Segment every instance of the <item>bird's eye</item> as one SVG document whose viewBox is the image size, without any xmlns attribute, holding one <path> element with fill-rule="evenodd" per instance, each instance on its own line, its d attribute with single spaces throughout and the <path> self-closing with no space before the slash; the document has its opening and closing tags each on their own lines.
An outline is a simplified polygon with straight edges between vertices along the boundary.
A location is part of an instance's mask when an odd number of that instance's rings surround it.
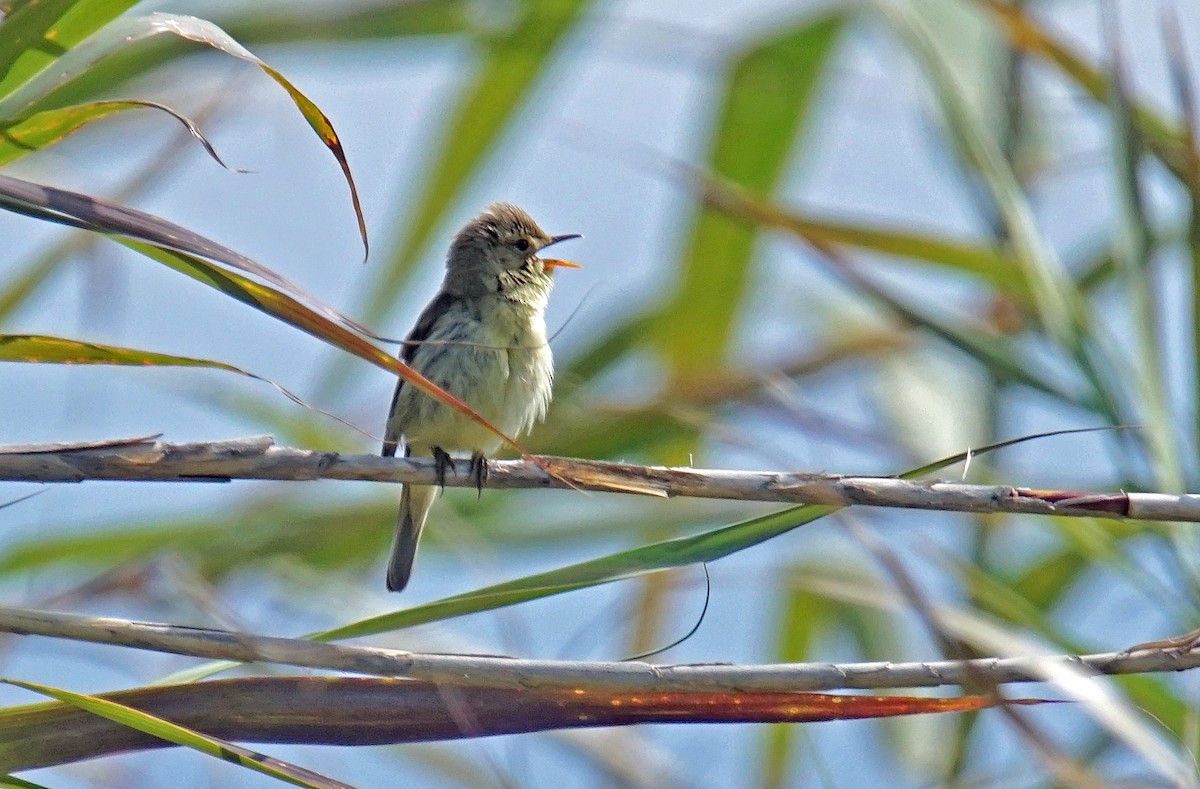
<svg viewBox="0 0 1200 789">
<path fill-rule="evenodd" d="M 515 242 L 515 246 L 518 250 L 523 252 L 528 250 L 530 247 L 530 243 L 527 239 L 521 238 Z"/>
</svg>

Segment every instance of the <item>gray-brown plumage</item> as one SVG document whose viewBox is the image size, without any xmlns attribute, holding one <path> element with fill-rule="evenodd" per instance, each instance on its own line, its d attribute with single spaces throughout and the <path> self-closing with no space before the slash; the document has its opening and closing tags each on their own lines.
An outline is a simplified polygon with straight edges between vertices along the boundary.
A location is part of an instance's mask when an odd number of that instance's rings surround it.
<svg viewBox="0 0 1200 789">
<path fill-rule="evenodd" d="M 578 235 L 548 236 L 523 209 L 499 202 L 466 224 L 455 236 L 447 257 L 447 268 L 441 290 L 421 313 L 401 352 L 402 359 L 433 382 L 461 400 L 504 433 L 515 438 L 544 417 L 551 398 L 553 361 L 545 330 L 544 313 L 552 286 L 551 269 L 566 262 L 540 259 L 539 252 L 550 245 Z M 500 439 L 469 418 L 402 381 L 397 384 L 386 427 L 383 455 L 392 456 L 402 444 L 406 456 L 431 453 L 442 463 L 449 452 L 471 451 L 480 480 L 485 472 L 485 455 L 499 447 Z M 419 539 L 437 489 L 432 486 L 404 485 L 395 537 L 387 572 L 387 589 L 401 591 L 409 581 Z"/>
</svg>

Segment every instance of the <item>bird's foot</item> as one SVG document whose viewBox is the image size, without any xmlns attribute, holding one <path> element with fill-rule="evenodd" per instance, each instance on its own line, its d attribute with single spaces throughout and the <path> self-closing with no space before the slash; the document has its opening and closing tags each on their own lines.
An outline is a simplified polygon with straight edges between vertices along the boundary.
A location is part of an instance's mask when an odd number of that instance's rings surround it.
<svg viewBox="0 0 1200 789">
<path fill-rule="evenodd" d="M 453 458 L 444 450 L 440 447 L 434 446 L 432 450 L 433 457 L 435 461 L 435 473 L 439 487 L 444 492 L 447 471 L 456 474 L 454 462 Z"/>
<path fill-rule="evenodd" d="M 483 486 L 490 476 L 490 468 L 488 458 L 481 452 L 473 453 L 470 461 L 471 477 L 474 482 L 477 489 L 477 495 L 481 499 Z"/>
</svg>

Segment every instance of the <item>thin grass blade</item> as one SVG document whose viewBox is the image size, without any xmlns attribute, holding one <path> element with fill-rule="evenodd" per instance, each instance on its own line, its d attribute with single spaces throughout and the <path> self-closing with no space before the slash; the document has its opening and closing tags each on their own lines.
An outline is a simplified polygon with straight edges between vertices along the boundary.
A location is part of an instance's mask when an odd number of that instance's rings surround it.
<svg viewBox="0 0 1200 789">
<path fill-rule="evenodd" d="M 215 369 L 233 373 L 268 384 L 296 404 L 311 410 L 318 410 L 278 383 L 225 362 L 87 342 L 47 335 L 24 335 L 0 334 L 0 362 L 134 366 L 139 367 L 194 367 Z"/>
<path fill-rule="evenodd" d="M 313 789 L 353 789 L 350 785 L 331 779 L 309 770 L 226 741 L 215 738 L 155 716 L 109 700 L 39 684 L 0 677 L 0 682 L 22 688 L 49 697 L 130 728 L 255 771 L 288 783 Z"/>
<path fill-rule="evenodd" d="M 58 142 L 89 123 L 124 111 L 149 108 L 164 112 L 179 121 L 193 138 L 199 142 L 211 158 L 224 168 L 236 172 L 246 172 L 227 165 L 194 121 L 167 105 L 152 101 L 125 99 L 99 101 L 36 113 L 23 119 L 0 124 L 0 166 L 13 162 L 28 154 Z"/>
<path fill-rule="evenodd" d="M 0 118 L 15 118 L 28 111 L 36 104 L 114 52 L 125 49 L 140 41 L 164 34 L 170 34 L 205 45 L 257 66 L 286 91 L 306 121 L 338 162 L 348 186 L 364 249 L 368 249 L 367 233 L 358 193 L 339 138 L 327 116 L 291 82 L 278 71 L 257 57 L 212 22 L 191 16 L 156 12 L 149 15 L 117 19 L 66 52 L 58 59 L 53 70 L 41 72 L 10 94 L 0 99 Z"/>
<path fill-rule="evenodd" d="M 807 19 L 764 40 L 738 56 L 731 69 L 718 118 L 707 169 L 755 193 L 769 194 L 775 189 L 795 151 L 798 136 L 815 110 L 817 94 L 847 22 L 845 14 L 834 12 Z M 710 368 L 714 355 L 724 356 L 750 279 L 750 269 L 759 227 L 732 220 L 725 214 L 703 206 L 693 222 L 682 258 L 680 280 L 676 296 L 660 317 L 657 335 L 671 377 L 685 380 Z"/>
</svg>

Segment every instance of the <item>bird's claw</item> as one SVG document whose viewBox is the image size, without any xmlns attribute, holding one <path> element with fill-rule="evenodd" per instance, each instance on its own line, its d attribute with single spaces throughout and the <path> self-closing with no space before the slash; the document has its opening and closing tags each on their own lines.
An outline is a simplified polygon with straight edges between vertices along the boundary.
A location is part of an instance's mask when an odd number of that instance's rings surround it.
<svg viewBox="0 0 1200 789">
<path fill-rule="evenodd" d="M 434 446 L 432 450 L 433 457 L 435 461 L 435 475 L 440 489 L 444 492 L 447 471 L 456 474 L 456 472 L 453 458 L 444 450 L 440 447 Z"/>
<path fill-rule="evenodd" d="M 484 485 L 490 475 L 490 468 L 488 459 L 482 452 L 477 452 L 472 454 L 470 462 L 471 477 L 474 482 L 477 489 L 477 497 L 481 498 Z"/>
</svg>

